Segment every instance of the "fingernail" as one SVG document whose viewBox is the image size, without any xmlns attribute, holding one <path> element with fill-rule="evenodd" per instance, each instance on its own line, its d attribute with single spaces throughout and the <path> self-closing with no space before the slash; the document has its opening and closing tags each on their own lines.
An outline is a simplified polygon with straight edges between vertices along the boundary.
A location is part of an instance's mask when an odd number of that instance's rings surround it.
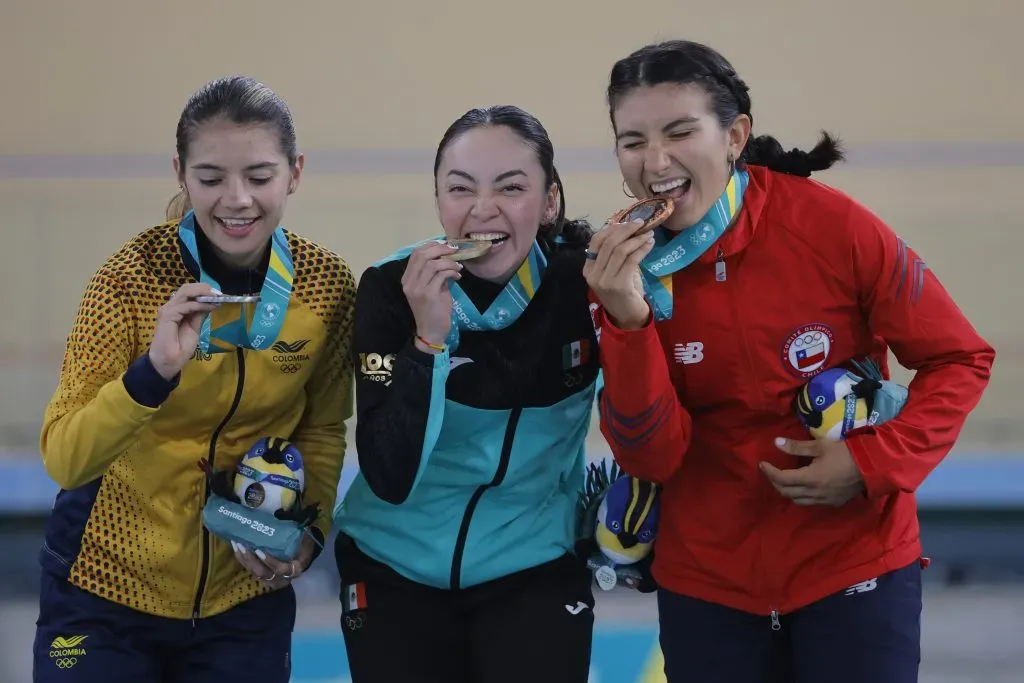
<svg viewBox="0 0 1024 683">
<path fill-rule="evenodd" d="M 236 542 L 234 541 L 230 541 L 232 547 L 235 552 L 238 552 L 238 547 Z"/>
<path fill-rule="evenodd" d="M 266 560 L 266 556 L 264 552 L 258 549 L 254 551 L 254 553 L 261 561 Z"/>
<path fill-rule="evenodd" d="M 216 295 L 223 295 L 223 292 L 218 289 L 214 288 L 211 288 L 213 294 Z"/>
<path fill-rule="evenodd" d="M 638 218 L 632 220 L 631 223 L 637 225 L 642 225 L 644 224 L 644 220 Z"/>
<path fill-rule="evenodd" d="M 786 439 L 781 437 L 775 439 L 775 445 L 779 447 L 784 446 L 786 443 Z"/>
<path fill-rule="evenodd" d="M 244 545 L 242 545 L 239 541 L 238 546 L 238 551 L 241 555 L 245 555 L 247 554 L 247 550 Z"/>
</svg>

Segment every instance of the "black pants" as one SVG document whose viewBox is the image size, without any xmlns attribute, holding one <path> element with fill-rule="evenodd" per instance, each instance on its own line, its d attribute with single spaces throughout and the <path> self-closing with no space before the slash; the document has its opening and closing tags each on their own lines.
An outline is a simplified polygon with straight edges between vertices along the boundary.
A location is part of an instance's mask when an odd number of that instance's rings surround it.
<svg viewBox="0 0 1024 683">
<path fill-rule="evenodd" d="M 919 670 L 922 601 L 921 566 L 917 563 L 864 582 L 780 618 L 781 629 L 772 630 L 770 617 L 753 615 L 662 590 L 658 594 L 660 637 L 667 683 L 917 683 Z"/>
<path fill-rule="evenodd" d="M 353 683 L 588 683 L 594 617 L 591 573 L 572 555 L 478 586 L 456 591 L 436 589 L 411 581 L 361 552 L 350 538 L 340 533 L 334 545 L 341 579 L 342 616 L 341 621 Z"/>
<path fill-rule="evenodd" d="M 250 600 L 219 615 L 195 621 L 164 618 L 135 611 L 82 590 L 44 571 L 41 582 L 40 609 L 34 645 L 33 682 L 38 683 L 182 683 L 288 683 L 291 677 L 291 642 L 297 603 L 291 586 Z"/>
</svg>

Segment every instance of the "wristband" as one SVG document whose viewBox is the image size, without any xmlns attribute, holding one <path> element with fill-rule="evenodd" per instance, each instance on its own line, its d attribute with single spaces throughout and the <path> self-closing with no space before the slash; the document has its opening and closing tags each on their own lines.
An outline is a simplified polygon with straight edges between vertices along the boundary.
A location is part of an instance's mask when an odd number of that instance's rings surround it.
<svg viewBox="0 0 1024 683">
<path fill-rule="evenodd" d="M 443 352 L 446 348 L 446 345 L 441 345 L 435 344 L 425 339 L 421 335 L 416 335 L 415 339 L 422 343 L 424 345 L 430 348 L 439 352 Z"/>
</svg>

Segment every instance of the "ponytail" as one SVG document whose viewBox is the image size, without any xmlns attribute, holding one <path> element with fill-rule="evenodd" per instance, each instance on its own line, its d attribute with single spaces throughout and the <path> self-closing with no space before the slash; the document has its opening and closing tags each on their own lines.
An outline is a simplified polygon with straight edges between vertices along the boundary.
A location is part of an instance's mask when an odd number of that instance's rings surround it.
<svg viewBox="0 0 1024 683">
<path fill-rule="evenodd" d="M 165 218 L 168 222 L 182 219 L 187 212 L 192 208 L 186 192 L 181 189 L 169 202 L 165 211 Z"/>
<path fill-rule="evenodd" d="M 569 244 L 579 246 L 584 246 L 588 244 L 593 234 L 593 229 L 587 220 L 581 219 L 565 220 L 565 200 L 563 183 L 556 168 L 552 167 L 553 182 L 557 186 L 559 206 L 558 214 L 552 223 L 541 226 L 539 236 L 547 241 L 549 245 L 560 244 Z"/>
<path fill-rule="evenodd" d="M 740 157 L 741 163 L 763 166 L 777 172 L 804 177 L 808 177 L 814 172 L 828 169 L 836 163 L 845 160 L 845 154 L 839 139 L 823 130 L 819 141 L 809 152 L 796 148 L 785 152 L 780 142 L 770 135 L 760 135 L 750 139 Z"/>
<path fill-rule="evenodd" d="M 624 96 L 636 88 L 667 83 L 678 85 L 696 84 L 708 94 L 710 106 L 722 129 L 729 129 L 740 115 L 749 116 L 753 127 L 752 105 L 748 86 L 722 54 L 707 45 L 685 40 L 670 40 L 648 44 L 616 62 L 611 72 L 607 89 L 607 99 L 613 130 L 616 130 L 615 111 Z M 750 138 L 738 162 L 762 166 L 780 173 L 808 177 L 814 172 L 827 169 L 846 158 L 838 139 L 824 131 L 816 146 L 809 152 L 797 149 L 786 152 L 775 138 L 765 135 Z"/>
<path fill-rule="evenodd" d="M 560 241 L 566 244 L 581 246 L 587 245 L 594 233 L 593 229 L 589 222 L 583 218 L 564 221 L 560 233 Z"/>
</svg>

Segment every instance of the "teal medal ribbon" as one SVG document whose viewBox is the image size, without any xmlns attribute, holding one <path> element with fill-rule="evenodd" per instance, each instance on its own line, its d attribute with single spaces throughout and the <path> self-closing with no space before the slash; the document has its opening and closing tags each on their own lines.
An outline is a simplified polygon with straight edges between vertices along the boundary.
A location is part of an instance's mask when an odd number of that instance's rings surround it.
<svg viewBox="0 0 1024 683">
<path fill-rule="evenodd" d="M 294 278 L 294 266 L 287 238 L 283 228 L 278 226 L 272 234 L 270 259 L 251 326 L 247 325 L 247 312 L 249 304 L 223 304 L 220 308 L 204 318 L 200 329 L 198 348 L 201 353 L 221 353 L 234 351 L 237 347 L 263 351 L 274 343 L 281 330 L 287 310 Z M 187 250 L 200 269 L 200 281 L 219 291 L 219 283 L 203 269 L 196 238 L 197 225 L 191 209 L 181 220 L 178 227 L 178 235 Z M 228 307 L 237 307 L 238 315 L 214 327 L 212 321 L 214 314 L 219 318 L 229 311 Z"/>
<path fill-rule="evenodd" d="M 237 474 L 247 477 L 257 482 L 277 485 L 291 490 L 298 494 L 302 494 L 299 482 L 297 479 L 274 473 L 268 473 L 257 470 L 245 464 L 239 464 L 236 470 Z"/>
<path fill-rule="evenodd" d="M 643 279 L 645 294 L 657 322 L 672 318 L 673 308 L 672 275 L 695 261 L 715 243 L 727 230 L 742 206 L 742 199 L 749 182 L 749 174 L 745 170 L 735 169 L 725 189 L 721 196 L 699 222 L 677 233 L 663 229 L 655 230 L 655 246 L 641 263 L 641 274 Z"/>
<path fill-rule="evenodd" d="M 449 290 L 453 298 L 452 325 L 445 342 L 450 351 L 458 347 L 461 331 L 493 331 L 506 328 L 517 320 L 533 298 L 546 272 L 548 263 L 539 243 L 535 241 L 528 255 L 511 279 L 485 312 L 480 312 L 458 284 L 452 279 L 448 280 Z M 445 236 L 438 236 L 400 249 L 389 256 L 377 262 L 375 266 L 407 257 L 416 249 L 427 243 L 445 241 Z"/>
</svg>

